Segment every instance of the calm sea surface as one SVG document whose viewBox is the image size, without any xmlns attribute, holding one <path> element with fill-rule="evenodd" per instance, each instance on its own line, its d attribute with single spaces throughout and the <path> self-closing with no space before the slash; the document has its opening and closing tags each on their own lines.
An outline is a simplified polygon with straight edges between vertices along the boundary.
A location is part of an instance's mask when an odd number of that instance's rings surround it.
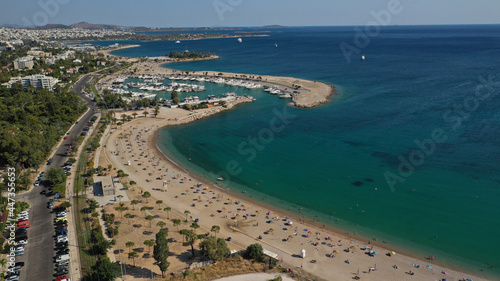
<svg viewBox="0 0 500 281">
<path fill-rule="evenodd" d="M 270 204 L 321 220 L 336 227 L 382 240 L 423 257 L 432 255 L 441 260 L 477 273 L 481 268 L 498 279 L 500 263 L 498 240 L 500 234 L 500 83 L 500 26 L 424 26 L 385 28 L 352 56 L 350 64 L 339 47 L 343 42 L 354 46 L 356 32 L 353 27 L 320 27 L 273 29 L 269 37 L 244 38 L 241 44 L 235 39 L 212 39 L 175 43 L 170 41 L 148 42 L 127 41 L 121 43 L 138 43 L 143 47 L 113 52 L 125 56 L 162 56 L 171 51 L 214 51 L 221 60 L 174 64 L 168 66 L 181 70 L 210 70 L 298 77 L 330 83 L 337 87 L 338 93 L 330 103 L 311 109 L 297 109 L 286 105 L 288 101 L 268 94 L 261 90 L 247 90 L 206 83 L 207 91 L 199 96 L 235 91 L 239 94 L 250 94 L 257 98 L 255 102 L 192 124 L 164 129 L 159 143 L 177 162 L 213 181 L 220 175 L 230 171 L 234 174 L 224 182 L 226 188 L 237 191 L 247 190 L 246 196 L 265 200 Z M 285 122 L 272 119 L 286 114 Z M 485 86 L 480 80 L 496 81 Z M 388 176 L 393 185 L 387 183 Z"/>
</svg>

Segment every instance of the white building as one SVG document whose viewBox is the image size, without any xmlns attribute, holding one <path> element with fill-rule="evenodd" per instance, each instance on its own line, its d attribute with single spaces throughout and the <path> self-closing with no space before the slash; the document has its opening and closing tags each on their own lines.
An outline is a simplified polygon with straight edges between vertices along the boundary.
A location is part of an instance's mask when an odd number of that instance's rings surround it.
<svg viewBox="0 0 500 281">
<path fill-rule="evenodd" d="M 13 65 L 14 63 L 14 69 L 18 70 L 27 69 L 32 69 L 34 65 L 33 58 L 32 56 L 28 56 L 26 57 L 19 58 L 15 60 L 14 59 Z"/>
<path fill-rule="evenodd" d="M 12 78 L 9 82 L 1 84 L 4 86 L 8 86 L 6 87 L 11 88 L 14 83 L 19 82 L 23 85 L 25 89 L 29 87 L 30 86 L 34 87 L 36 89 L 42 88 L 46 88 L 53 91 L 53 87 L 60 81 L 58 79 L 51 77 L 43 75 L 32 75 L 34 76 L 20 77 L 16 77 Z"/>
</svg>

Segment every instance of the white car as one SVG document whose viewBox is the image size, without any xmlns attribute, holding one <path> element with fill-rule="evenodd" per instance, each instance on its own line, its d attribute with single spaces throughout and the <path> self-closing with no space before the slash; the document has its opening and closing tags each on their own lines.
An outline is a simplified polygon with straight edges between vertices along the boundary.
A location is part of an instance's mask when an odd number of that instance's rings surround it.
<svg viewBox="0 0 500 281">
<path fill-rule="evenodd" d="M 56 217 L 59 218 L 67 218 L 67 214 L 64 212 L 56 214 Z"/>
<path fill-rule="evenodd" d="M 68 242 L 68 237 L 65 235 L 61 235 L 57 236 L 57 242 L 59 243 L 64 242 Z"/>
<path fill-rule="evenodd" d="M 21 215 L 22 215 L 25 216 L 23 215 L 29 216 L 29 211 L 28 211 L 24 210 L 26 211 L 22 211 L 18 214 Z"/>
<path fill-rule="evenodd" d="M 29 216 L 18 216 L 18 218 L 16 219 L 21 220 L 21 219 L 24 220 L 29 220 Z"/>
<path fill-rule="evenodd" d="M 17 242 L 17 244 L 21 244 L 24 245 L 28 243 L 28 240 L 21 240 Z"/>
</svg>

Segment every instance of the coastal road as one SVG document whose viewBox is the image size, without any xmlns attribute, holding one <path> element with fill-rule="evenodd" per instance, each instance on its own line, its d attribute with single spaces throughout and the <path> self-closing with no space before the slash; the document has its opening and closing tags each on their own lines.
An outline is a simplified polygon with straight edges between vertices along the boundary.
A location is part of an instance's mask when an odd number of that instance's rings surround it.
<svg viewBox="0 0 500 281">
<path fill-rule="evenodd" d="M 25 261 L 25 266 L 21 272 L 20 281 L 29 281 L 38 280 L 42 281 L 55 280 L 53 259 L 55 255 L 54 245 L 55 246 L 54 238 L 55 232 L 53 222 L 53 216 L 47 206 L 49 199 L 45 194 L 41 194 L 42 190 L 48 191 L 48 186 L 33 187 L 29 192 L 16 196 L 16 200 L 24 200 L 31 204 L 30 217 L 31 227 L 28 231 L 29 242 L 25 247 L 25 255 L 16 257 L 16 261 Z M 72 140 L 77 138 L 81 133 L 86 125 L 97 112 L 97 108 L 92 100 L 84 95 L 80 95 L 90 109 L 87 113 L 80 118 L 78 122 L 69 131 L 67 135 L 67 139 L 62 141 L 55 149 L 53 156 L 53 162 L 49 165 L 42 166 L 41 170 L 47 170 L 54 167 L 61 167 L 67 160 L 66 152 Z M 80 94 L 86 84 L 91 78 L 91 73 L 80 79 L 71 89 Z M 67 219 L 74 219 L 70 217 Z"/>
</svg>

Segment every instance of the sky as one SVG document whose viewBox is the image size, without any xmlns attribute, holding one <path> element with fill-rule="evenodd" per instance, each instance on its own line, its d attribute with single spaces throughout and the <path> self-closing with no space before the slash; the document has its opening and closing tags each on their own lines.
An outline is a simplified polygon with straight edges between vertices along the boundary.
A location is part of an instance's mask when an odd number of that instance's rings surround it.
<svg viewBox="0 0 500 281">
<path fill-rule="evenodd" d="M 0 25 L 11 24 L 23 26 L 53 24 L 71 24 L 84 21 L 97 24 L 111 24 L 127 26 L 174 27 L 262 26 L 267 25 L 302 26 L 329 26 L 366 25 L 375 20 L 392 25 L 469 24 L 500 24 L 500 0 L 494 0 L 306 0 L 160 0 L 0 0 Z"/>
</svg>

